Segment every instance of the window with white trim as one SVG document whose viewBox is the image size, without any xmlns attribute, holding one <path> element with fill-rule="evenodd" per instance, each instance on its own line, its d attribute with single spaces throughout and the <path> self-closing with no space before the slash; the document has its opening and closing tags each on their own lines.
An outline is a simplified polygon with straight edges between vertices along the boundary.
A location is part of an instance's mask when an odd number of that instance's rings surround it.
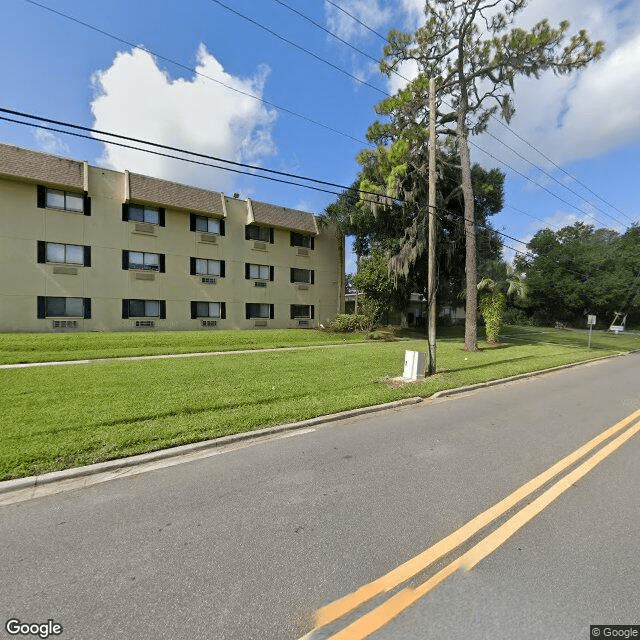
<svg viewBox="0 0 640 640">
<path fill-rule="evenodd" d="M 222 276 L 222 260 L 204 259 L 195 258 L 195 271 L 194 275 Z"/>
<path fill-rule="evenodd" d="M 81 194 L 49 188 L 46 188 L 45 204 L 46 208 L 64 210 L 76 212 L 83 212 L 84 208 L 84 196 Z"/>
<path fill-rule="evenodd" d="M 133 221 L 144 222 L 152 224 L 159 224 L 159 210 L 156 208 L 130 204 L 129 207 L 129 220 Z"/>
<path fill-rule="evenodd" d="M 62 264 L 84 266 L 91 266 L 91 247 L 88 246 L 38 241 L 37 246 L 37 259 L 38 263 L 45 263 Z"/>
<path fill-rule="evenodd" d="M 128 268 L 135 270 L 152 270 L 159 271 L 160 267 L 160 254 L 153 253 L 129 251 L 128 254 L 129 261 L 128 262 Z"/>
<path fill-rule="evenodd" d="M 269 265 L 265 265 L 245 263 L 245 279 L 260 280 L 265 280 L 274 281 L 274 267 Z"/>
</svg>

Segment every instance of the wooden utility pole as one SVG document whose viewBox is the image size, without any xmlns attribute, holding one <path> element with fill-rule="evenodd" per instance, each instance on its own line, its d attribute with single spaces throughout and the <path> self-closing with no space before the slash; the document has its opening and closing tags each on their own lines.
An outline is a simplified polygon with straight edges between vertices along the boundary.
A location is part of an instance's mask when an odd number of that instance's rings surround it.
<svg viewBox="0 0 640 640">
<path fill-rule="evenodd" d="M 429 220 L 428 239 L 428 341 L 429 351 L 428 374 L 432 375 L 436 373 L 436 252 L 435 248 L 436 242 L 436 218 L 435 214 L 436 202 L 436 115 L 435 80 L 431 77 L 430 84 L 429 111 L 430 128 L 429 139 L 429 175 L 428 196 Z"/>
</svg>

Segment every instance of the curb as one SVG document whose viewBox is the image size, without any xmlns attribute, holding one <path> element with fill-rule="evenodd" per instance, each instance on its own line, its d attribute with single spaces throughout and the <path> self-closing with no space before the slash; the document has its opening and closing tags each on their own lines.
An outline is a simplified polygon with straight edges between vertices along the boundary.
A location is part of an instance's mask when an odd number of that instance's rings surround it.
<svg viewBox="0 0 640 640">
<path fill-rule="evenodd" d="M 539 376 L 558 371 L 592 363 L 639 353 L 639 349 L 636 350 L 526 373 L 467 386 L 439 391 L 428 397 L 415 397 L 378 405 L 360 408 L 313 418 L 295 423 L 288 423 L 258 430 L 240 433 L 205 441 L 197 442 L 152 452 L 80 467 L 47 473 L 43 475 L 0 481 L 0 495 L 15 491 L 115 470 L 135 466 L 141 464 L 179 456 L 197 451 L 215 448 L 243 441 L 264 438 L 268 436 L 359 416 L 421 403 L 425 400 L 434 400 L 515 381 Z"/>
<path fill-rule="evenodd" d="M 423 397 L 413 397 L 379 405 L 370 406 L 317 417 L 302 421 L 284 424 L 257 430 L 224 436 L 210 440 L 192 443 L 128 457 L 85 466 L 56 471 L 40 475 L 14 479 L 0 482 L 0 495 L 10 492 L 77 478 L 134 466 L 141 464 L 179 456 L 197 451 L 216 448 L 242 441 L 264 438 L 268 436 L 359 416 L 402 407 L 423 402 Z"/>
<path fill-rule="evenodd" d="M 626 356 L 640 352 L 640 349 L 631 351 L 593 359 L 571 363 L 537 371 L 524 373 L 508 377 L 461 387 L 439 391 L 428 398 L 430 399 L 436 399 L 460 394 L 480 389 L 509 383 L 510 382 L 539 376 L 554 372 L 611 359 Z"/>
</svg>

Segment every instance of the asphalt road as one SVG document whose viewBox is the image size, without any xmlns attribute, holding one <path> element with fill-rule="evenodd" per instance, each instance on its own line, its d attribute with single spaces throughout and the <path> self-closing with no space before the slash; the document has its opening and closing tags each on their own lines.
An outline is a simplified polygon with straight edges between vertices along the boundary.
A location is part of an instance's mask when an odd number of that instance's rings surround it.
<svg viewBox="0 0 640 640">
<path fill-rule="evenodd" d="M 195 461 L 0 508 L 0 616 L 27 622 L 53 621 L 63 626 L 62 638 L 89 639 L 138 638 L 295 640 L 307 634 L 313 639 L 330 637 L 407 586 L 415 590 L 503 525 L 508 529 L 511 518 L 612 440 L 606 440 L 411 580 L 377 596 L 339 620 L 313 632 L 317 611 L 420 554 L 611 426 L 640 409 L 640 355 L 633 355 L 397 410 L 335 423 Z M 470 569 L 456 571 L 389 621 L 374 613 L 373 639 L 483 638 L 589 639 L 589 624 L 640 624 L 640 555 L 638 551 L 640 476 L 640 433 L 627 440 Z M 611 438 L 638 424 L 637 417 Z"/>
</svg>

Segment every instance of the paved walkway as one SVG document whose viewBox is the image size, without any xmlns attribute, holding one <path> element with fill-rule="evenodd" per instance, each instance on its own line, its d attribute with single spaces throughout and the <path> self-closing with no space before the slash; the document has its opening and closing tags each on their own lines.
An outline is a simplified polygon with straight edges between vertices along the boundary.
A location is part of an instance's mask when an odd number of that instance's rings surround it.
<svg viewBox="0 0 640 640">
<path fill-rule="evenodd" d="M 183 358 L 210 356 L 237 355 L 242 354 L 271 352 L 292 351 L 355 346 L 361 346 L 369 343 L 361 342 L 350 342 L 352 343 L 341 344 L 309 345 L 305 346 L 270 348 L 204 352 L 134 356 L 61 361 L 40 362 L 7 364 L 0 365 L 0 369 L 13 369 L 35 367 L 89 364 L 98 364 L 119 361 L 134 361 L 160 359 Z"/>
</svg>

